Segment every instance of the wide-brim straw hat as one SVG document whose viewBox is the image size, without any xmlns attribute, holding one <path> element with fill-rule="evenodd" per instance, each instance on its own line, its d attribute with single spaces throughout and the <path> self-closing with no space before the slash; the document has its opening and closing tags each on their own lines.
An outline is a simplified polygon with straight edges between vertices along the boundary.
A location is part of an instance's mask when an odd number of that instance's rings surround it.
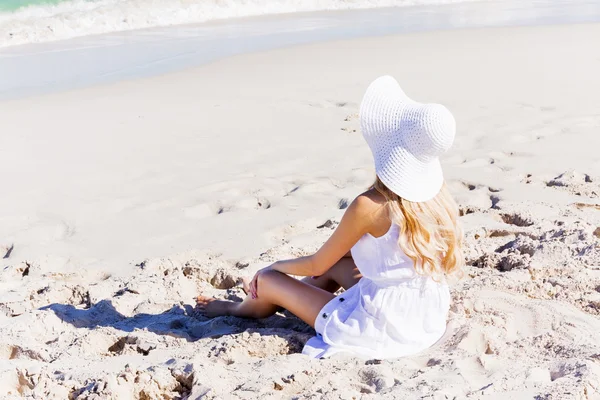
<svg viewBox="0 0 600 400">
<path fill-rule="evenodd" d="M 444 179 L 439 157 L 451 147 L 455 136 L 456 126 L 454 117 L 446 107 L 438 104 L 423 104 L 410 99 L 403 91 L 396 80 L 390 76 L 382 76 L 371 83 L 365 94 L 360 107 L 360 122 L 363 135 L 373 154 L 377 176 L 389 189 L 402 198 L 414 202 L 423 202 L 434 198 L 442 188 Z"/>
</svg>

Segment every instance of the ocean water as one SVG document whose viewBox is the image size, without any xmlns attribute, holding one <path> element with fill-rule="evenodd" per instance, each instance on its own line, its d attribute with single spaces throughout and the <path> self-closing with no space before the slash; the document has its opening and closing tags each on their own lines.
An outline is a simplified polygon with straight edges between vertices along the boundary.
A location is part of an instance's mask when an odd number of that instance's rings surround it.
<svg viewBox="0 0 600 400">
<path fill-rule="evenodd" d="M 455 3 L 444 5 L 437 4 L 411 7 L 399 7 L 305 13 L 237 19 L 231 18 L 212 23 L 184 25 L 103 34 L 47 43 L 5 47 L 0 50 L 0 100 L 11 99 L 163 74 L 193 67 L 234 55 L 318 42 L 437 30 L 556 24 L 568 24 L 600 22 L 600 0 L 491 0 Z M 599 39 L 590 37 L 590 50 Z"/>
<path fill-rule="evenodd" d="M 467 1 L 490 1 L 488 0 L 0 0 L 0 47 L 21 44 L 64 39 L 81 36 L 156 27 L 196 23 L 242 17 L 327 10 L 367 9 L 373 8 L 456 3 Z"/>
<path fill-rule="evenodd" d="M 58 3 L 62 1 L 68 1 L 66 0 L 0 0 L 0 11 L 4 12 L 8 12 L 18 10 L 19 8 L 36 5 L 41 6 L 49 5 Z"/>
</svg>

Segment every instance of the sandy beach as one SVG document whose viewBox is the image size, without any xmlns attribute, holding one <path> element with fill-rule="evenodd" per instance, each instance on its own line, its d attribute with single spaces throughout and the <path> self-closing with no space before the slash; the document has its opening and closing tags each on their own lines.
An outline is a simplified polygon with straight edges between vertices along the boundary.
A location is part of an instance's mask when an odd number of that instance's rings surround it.
<svg viewBox="0 0 600 400">
<path fill-rule="evenodd" d="M 600 23 L 452 30 L 326 42 L 235 56 L 184 71 L 63 92 L 0 102 L 2 192 L 0 205 L 0 397 L 44 399 L 414 399 L 600 399 L 600 77 Z M 418 355 L 391 361 L 363 360 L 342 356 L 315 361 L 298 353 L 315 331 L 287 312 L 257 322 L 223 316 L 209 321 L 193 309 L 193 297 L 200 293 L 230 300 L 242 297 L 239 280 L 273 261 L 311 253 L 329 236 L 350 201 L 374 180 L 373 160 L 358 127 L 358 104 L 369 82 L 381 74 L 392 74 L 414 100 L 445 104 L 456 116 L 458 129 L 454 147 L 442 161 L 448 185 L 460 204 L 466 239 L 466 277 L 452 288 L 453 301 L 447 334 L 436 346 Z"/>
</svg>

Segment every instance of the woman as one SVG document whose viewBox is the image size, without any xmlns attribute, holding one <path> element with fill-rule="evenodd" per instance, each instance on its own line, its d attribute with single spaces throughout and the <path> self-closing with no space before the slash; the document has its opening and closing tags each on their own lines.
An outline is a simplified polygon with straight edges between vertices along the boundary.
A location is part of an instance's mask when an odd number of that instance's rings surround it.
<svg viewBox="0 0 600 400">
<path fill-rule="evenodd" d="M 455 122 L 451 113 L 442 105 L 417 103 L 407 97 L 392 77 L 384 76 L 374 81 L 367 90 L 360 107 L 361 130 L 374 156 L 377 178 L 372 188 L 356 198 L 348 208 L 336 230 L 323 246 L 313 255 L 277 262 L 259 271 L 246 286 L 248 296 L 241 302 L 222 301 L 200 296 L 196 301 L 208 316 L 229 315 L 251 318 L 262 318 L 272 315 L 280 307 L 287 309 L 315 328 L 317 335 L 306 343 L 303 353 L 320 358 L 342 351 L 365 357 L 383 359 L 410 355 L 425 349 L 438 341 L 445 331 L 450 299 L 446 278 L 460 272 L 463 262 L 461 249 L 462 235 L 458 222 L 458 208 L 444 184 L 439 156 L 449 149 L 455 137 Z M 341 287 L 346 290 L 338 296 L 332 295 Z M 288 275 L 308 277 L 300 281 Z"/>
</svg>

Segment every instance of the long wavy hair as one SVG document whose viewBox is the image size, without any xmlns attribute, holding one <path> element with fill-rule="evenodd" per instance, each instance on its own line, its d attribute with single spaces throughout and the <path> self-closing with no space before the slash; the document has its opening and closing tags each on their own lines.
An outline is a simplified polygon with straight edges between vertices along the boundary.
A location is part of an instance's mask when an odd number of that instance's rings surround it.
<svg viewBox="0 0 600 400">
<path fill-rule="evenodd" d="M 386 197 L 390 219 L 400 227 L 399 245 L 406 255 L 414 261 L 415 269 L 419 274 L 431 276 L 436 281 L 451 277 L 460 279 L 463 275 L 464 258 L 462 250 L 463 240 L 463 232 L 458 220 L 459 214 L 458 207 L 445 184 L 437 195 L 433 199 L 423 202 L 411 202 L 397 195 L 385 186 L 377 176 L 373 188 Z"/>
</svg>

